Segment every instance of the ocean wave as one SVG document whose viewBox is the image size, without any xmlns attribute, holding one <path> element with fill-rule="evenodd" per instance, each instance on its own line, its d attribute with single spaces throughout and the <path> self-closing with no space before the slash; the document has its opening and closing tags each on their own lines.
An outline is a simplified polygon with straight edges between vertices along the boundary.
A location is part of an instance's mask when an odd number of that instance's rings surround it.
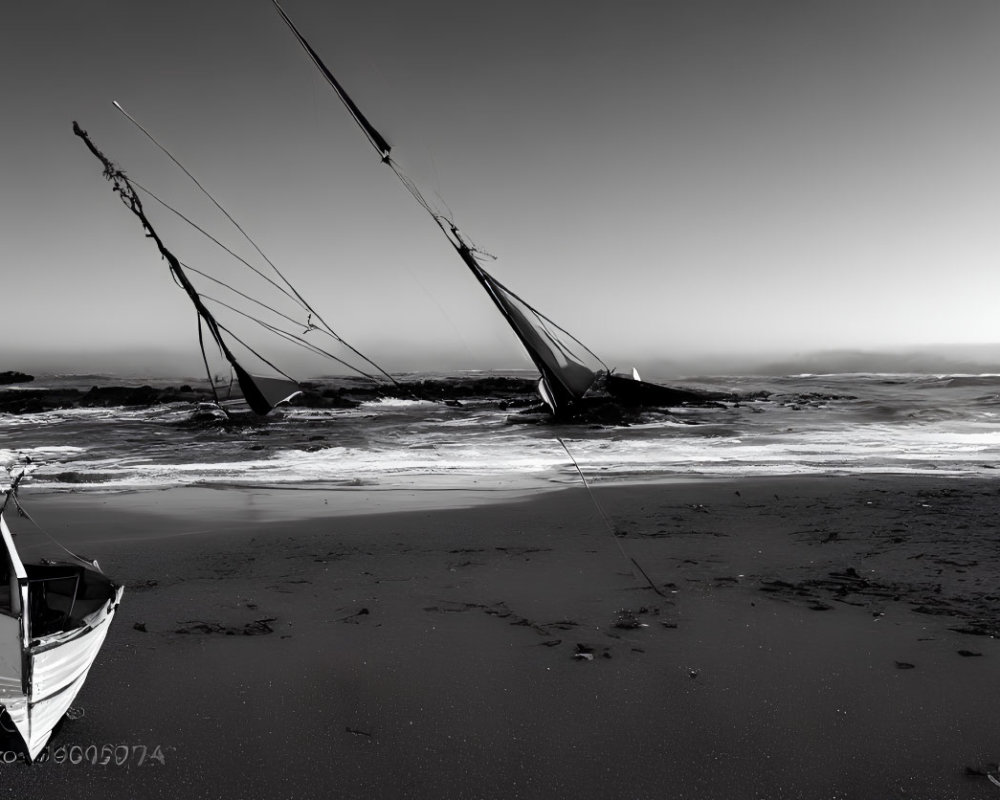
<svg viewBox="0 0 1000 800">
<path fill-rule="evenodd" d="M 373 400 L 364 401 L 361 405 L 362 408 L 366 407 L 385 408 L 395 408 L 408 409 L 416 407 L 429 406 L 437 406 L 432 401 L 415 399 L 384 397 Z"/>
<path fill-rule="evenodd" d="M 616 426 L 507 425 L 507 412 L 498 406 L 474 401 L 455 406 L 418 400 L 380 400 L 352 409 L 292 408 L 256 424 L 192 424 L 189 405 L 148 408 L 89 408 L 0 417 L 4 441 L 0 462 L 11 464 L 27 456 L 37 465 L 32 483 L 54 489 L 104 491 L 198 485 L 462 486 L 468 481 L 561 483 L 574 479 L 575 468 L 556 438 L 561 437 L 586 475 L 605 480 L 630 480 L 636 476 L 760 475 L 826 472 L 922 472 L 980 474 L 1000 463 L 1000 429 L 996 395 L 984 396 L 983 386 L 1000 385 L 1000 376 L 829 376 L 786 378 L 726 377 L 726 384 L 774 393 L 766 400 L 701 408 L 679 408 L 644 416 L 638 425 Z"/>
<path fill-rule="evenodd" d="M 968 375 L 938 376 L 938 380 L 946 386 L 950 388 L 977 387 L 990 386 L 1000 387 L 1000 375 L 994 374 L 982 374 L 980 375 Z"/>
<path fill-rule="evenodd" d="M 60 445 L 43 445 L 34 447 L 28 446 L 9 449 L 0 447 L 0 463 L 5 464 L 40 462 L 45 462 L 55 460 L 60 460 L 64 458 L 86 452 L 86 448 L 74 446 Z"/>
</svg>

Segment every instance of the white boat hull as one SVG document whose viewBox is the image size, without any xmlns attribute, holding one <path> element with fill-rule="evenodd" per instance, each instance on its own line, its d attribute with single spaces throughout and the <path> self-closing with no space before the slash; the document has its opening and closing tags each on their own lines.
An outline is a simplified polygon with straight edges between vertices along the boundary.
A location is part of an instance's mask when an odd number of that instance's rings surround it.
<svg viewBox="0 0 1000 800">
<path fill-rule="evenodd" d="M 46 745 L 54 729 L 76 698 L 102 646 L 123 593 L 123 587 L 115 585 L 98 572 L 96 564 L 80 560 L 80 564 L 60 563 L 44 559 L 26 566 L 21 560 L 6 522 L 0 511 L 0 565 L 3 575 L 0 585 L 0 705 L 24 742 L 29 760 L 34 760 Z"/>
<path fill-rule="evenodd" d="M 17 697 L 5 697 L 0 700 L 25 743 L 29 759 L 34 760 L 46 745 L 55 727 L 69 709 L 83 685 L 91 667 L 103 644 L 122 595 L 122 588 L 118 587 L 115 599 L 109 602 L 104 610 L 94 614 L 85 628 L 40 639 L 28 649 L 26 662 L 28 691 L 18 693 Z"/>
</svg>

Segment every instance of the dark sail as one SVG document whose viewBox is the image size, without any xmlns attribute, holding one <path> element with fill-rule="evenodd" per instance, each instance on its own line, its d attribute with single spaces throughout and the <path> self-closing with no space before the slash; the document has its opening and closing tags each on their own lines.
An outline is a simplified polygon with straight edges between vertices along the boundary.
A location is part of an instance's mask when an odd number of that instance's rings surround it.
<svg viewBox="0 0 1000 800">
<path fill-rule="evenodd" d="M 557 335 L 557 331 L 533 308 L 499 282 L 480 265 L 472 252 L 454 232 L 457 241 L 453 241 L 457 251 L 504 316 L 525 348 L 541 375 L 540 395 L 555 414 L 566 406 L 582 398 L 598 379 L 598 373 L 584 364 L 579 356 Z"/>
<path fill-rule="evenodd" d="M 297 383 L 285 379 L 250 375 L 234 360 L 232 365 L 245 400 L 252 410 L 261 415 L 266 414 L 280 403 L 287 401 L 302 391 Z"/>
</svg>

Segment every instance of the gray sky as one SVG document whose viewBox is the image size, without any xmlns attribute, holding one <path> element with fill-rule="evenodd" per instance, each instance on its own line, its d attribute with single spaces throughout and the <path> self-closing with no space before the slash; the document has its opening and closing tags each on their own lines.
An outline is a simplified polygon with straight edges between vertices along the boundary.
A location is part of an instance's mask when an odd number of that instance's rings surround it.
<svg viewBox="0 0 1000 800">
<path fill-rule="evenodd" d="M 1000 73 L 1000 5 L 992 0 L 885 0 L 526 2 L 284 0 L 285 9 L 391 144 L 397 161 L 481 248 L 498 256 L 489 271 L 618 367 L 708 356 L 998 341 L 1000 182 L 1000 108 L 994 93 Z M 0 36 L 0 85 L 4 106 L 0 159 L 0 260 L 4 282 L 4 353 L 0 369 L 32 366 L 44 351 L 83 371 L 115 361 L 133 369 L 173 352 L 193 374 L 199 366 L 193 309 L 70 127 L 75 118 L 126 172 L 230 241 L 237 242 L 179 171 L 112 107 L 117 98 L 206 185 L 340 333 L 391 369 L 527 367 L 516 340 L 440 233 L 382 164 L 266 0 L 139 2 L 135 0 L 40 0 L 9 6 Z M 218 256 L 158 210 L 167 243 L 181 259 L 209 270 Z"/>
</svg>

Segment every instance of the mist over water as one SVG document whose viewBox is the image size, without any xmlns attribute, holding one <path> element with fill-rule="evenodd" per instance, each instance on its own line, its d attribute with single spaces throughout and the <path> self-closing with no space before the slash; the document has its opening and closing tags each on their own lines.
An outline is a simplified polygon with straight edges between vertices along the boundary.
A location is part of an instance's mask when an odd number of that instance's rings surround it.
<svg viewBox="0 0 1000 800">
<path fill-rule="evenodd" d="M 771 351 L 741 352 L 737 342 L 715 346 L 676 346 L 669 355 L 640 344 L 625 351 L 602 354 L 607 364 L 627 372 L 635 365 L 645 378 L 664 380 L 718 375 L 769 376 L 846 373 L 981 374 L 1000 372 L 1000 344 L 948 344 L 858 349 L 814 350 L 775 349 Z M 16 369 L 36 375 L 93 376 L 103 382 L 129 382 L 137 379 L 155 386 L 179 382 L 192 384 L 204 380 L 204 368 L 197 350 L 187 345 L 179 349 L 113 348 L 74 350 L 71 345 L 56 350 L 46 347 L 23 350 L 0 369 Z M 511 348 L 476 350 L 474 357 L 466 348 L 456 346 L 454 353 L 435 349 L 431 352 L 410 340 L 388 342 L 365 350 L 392 373 L 454 374 L 476 370 L 506 372 L 532 368 L 528 359 L 511 336 Z M 331 367 L 294 349 L 281 358 L 281 365 L 300 380 L 314 378 Z"/>
</svg>

